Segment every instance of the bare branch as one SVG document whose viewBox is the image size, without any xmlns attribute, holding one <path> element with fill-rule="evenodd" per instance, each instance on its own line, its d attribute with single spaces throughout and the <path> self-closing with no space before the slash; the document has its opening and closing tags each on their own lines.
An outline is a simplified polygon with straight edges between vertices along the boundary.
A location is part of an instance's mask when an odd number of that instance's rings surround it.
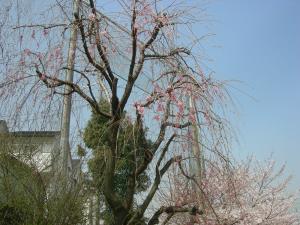
<svg viewBox="0 0 300 225">
<path fill-rule="evenodd" d="M 187 122 L 183 124 L 179 124 L 168 122 L 165 123 L 166 126 L 170 126 L 175 128 L 182 129 L 190 126 L 193 124 L 191 122 Z"/>
<path fill-rule="evenodd" d="M 176 55 L 180 55 L 178 54 L 183 53 L 189 55 L 191 54 L 190 50 L 189 50 L 185 48 L 177 48 L 172 50 L 167 54 L 145 54 L 145 59 L 149 60 L 150 59 L 163 59 L 175 56 Z"/>
<path fill-rule="evenodd" d="M 132 91 L 132 89 L 136 80 L 140 74 L 144 65 L 145 57 L 145 52 L 148 47 L 154 42 L 157 37 L 160 30 L 163 26 L 163 23 L 159 21 L 158 22 L 154 28 L 154 29 L 150 38 L 143 46 L 140 51 L 140 57 L 135 69 L 133 70 L 131 74 L 129 74 L 128 81 L 126 85 L 124 93 L 120 102 L 120 109 L 123 110 L 125 106 Z"/>
<path fill-rule="evenodd" d="M 101 58 L 104 63 L 106 69 L 111 81 L 113 81 L 115 78 L 111 68 L 110 64 L 106 55 L 103 49 L 103 47 L 101 43 L 99 31 L 99 22 L 97 18 L 93 23 L 96 27 L 95 37 L 97 49 L 99 54 Z M 90 7 L 91 5 L 93 15 L 94 15 L 96 19 L 97 17 L 96 11 L 93 0 L 90 0 Z"/>
<path fill-rule="evenodd" d="M 52 88 L 59 87 L 65 85 L 67 85 L 71 87 L 73 92 L 75 92 L 78 94 L 89 103 L 94 110 L 103 116 L 107 118 L 111 118 L 111 115 L 108 114 L 101 111 L 97 102 L 98 101 L 94 101 L 94 99 L 85 94 L 78 85 L 71 82 L 69 82 L 56 78 L 51 77 L 41 73 L 38 69 L 38 67 L 36 67 L 36 72 L 38 76 L 48 88 Z M 47 81 L 50 80 L 51 82 Z"/>
<path fill-rule="evenodd" d="M 108 83 L 111 89 L 112 89 L 112 80 L 106 72 L 104 67 L 103 67 L 97 63 L 95 61 L 90 54 L 87 44 L 85 34 L 84 27 L 82 23 L 82 21 L 77 14 L 73 16 L 75 16 L 76 22 L 78 24 L 81 35 L 81 38 L 83 46 L 85 53 L 89 61 L 95 68 L 99 70 L 104 77 L 105 79 Z"/>
<path fill-rule="evenodd" d="M 38 24 L 22 25 L 14 27 L 13 28 L 13 29 L 28 28 L 32 28 L 39 27 L 47 30 L 48 29 L 59 27 L 68 27 L 73 24 L 70 24 L 61 23 L 59 24 Z"/>
<path fill-rule="evenodd" d="M 176 162 L 181 160 L 183 158 L 180 156 L 175 156 L 168 160 L 161 170 L 160 168 L 160 171 L 157 164 L 156 169 L 156 175 L 154 181 L 150 190 L 146 198 L 141 206 L 140 205 L 139 213 L 143 214 L 149 205 L 153 198 L 158 188 L 161 181 L 161 179 L 166 172 L 168 170 L 172 163 Z M 163 153 L 162 155 L 164 155 Z"/>
<path fill-rule="evenodd" d="M 173 206 L 170 206 L 166 207 L 162 207 L 157 211 L 154 214 L 151 218 L 148 223 L 148 225 L 154 225 L 159 223 L 159 218 L 163 213 L 167 213 L 170 216 L 172 216 L 176 214 L 177 213 L 189 213 L 192 215 L 197 215 L 195 214 L 201 215 L 204 213 L 203 211 L 198 209 L 196 206 L 192 207 L 187 207 Z"/>
</svg>

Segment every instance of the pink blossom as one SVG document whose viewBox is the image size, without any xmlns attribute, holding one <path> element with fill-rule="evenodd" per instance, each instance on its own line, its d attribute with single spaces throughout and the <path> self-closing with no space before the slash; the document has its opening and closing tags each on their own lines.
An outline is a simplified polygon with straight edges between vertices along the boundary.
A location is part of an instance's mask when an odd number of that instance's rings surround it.
<svg viewBox="0 0 300 225">
<path fill-rule="evenodd" d="M 43 72 L 40 77 L 41 80 L 44 81 L 46 80 L 46 76 Z"/>
<path fill-rule="evenodd" d="M 177 112 L 176 114 L 176 118 L 178 121 L 182 119 L 183 119 L 184 115 L 183 113 Z"/>
<path fill-rule="evenodd" d="M 90 13 L 88 16 L 89 20 L 94 21 L 96 20 L 96 15 L 94 13 Z"/>
<path fill-rule="evenodd" d="M 275 171 L 272 161 L 268 162 L 266 166 L 256 163 L 254 165 L 252 160 L 235 164 L 232 169 L 228 168 L 224 171 L 224 163 L 211 159 L 210 163 L 205 164 L 205 175 L 201 180 L 199 188 L 196 192 L 200 193 L 199 195 L 191 188 L 186 185 L 186 180 L 179 174 L 175 172 L 172 190 L 170 197 L 172 201 L 177 205 L 185 204 L 203 206 L 203 201 L 207 201 L 211 208 L 205 209 L 204 216 L 196 215 L 195 220 L 200 224 L 212 225 L 219 224 L 219 220 L 227 224 L 252 225 L 264 224 L 283 225 L 299 225 L 299 216 L 292 210 L 298 194 L 286 194 L 289 179 L 283 179 L 283 170 Z M 191 217 L 184 217 L 173 217 L 170 224 L 187 224 Z M 202 193 L 205 193 L 206 198 L 202 198 Z M 218 215 L 217 219 L 215 214 Z"/>
<path fill-rule="evenodd" d="M 61 48 L 59 47 L 58 46 L 55 50 L 55 57 L 59 57 L 61 54 Z"/>
<path fill-rule="evenodd" d="M 154 84 L 154 92 L 160 94 L 164 93 L 163 92 L 161 88 L 158 84 L 154 83 L 153 86 Z"/>
<path fill-rule="evenodd" d="M 42 59 L 43 57 L 42 53 L 38 53 L 37 56 L 39 59 Z"/>
<path fill-rule="evenodd" d="M 189 114 L 189 121 L 193 123 L 196 123 L 196 118 L 195 113 L 191 112 Z"/>
<path fill-rule="evenodd" d="M 27 55 L 27 56 L 31 54 L 31 50 L 27 48 L 25 49 L 24 50 L 25 55 Z"/>
<path fill-rule="evenodd" d="M 174 102 L 178 101 L 177 100 L 175 95 L 173 91 L 171 91 L 167 94 L 169 94 L 169 99 Z"/>
<path fill-rule="evenodd" d="M 50 53 L 47 58 L 47 61 L 51 62 L 49 61 L 51 61 L 53 57 L 53 53 Z"/>
<path fill-rule="evenodd" d="M 134 27 L 137 31 L 139 29 L 139 25 L 138 24 L 134 24 Z"/>
<path fill-rule="evenodd" d="M 183 75 L 179 75 L 179 77 L 178 81 L 183 81 L 184 76 Z"/>
<path fill-rule="evenodd" d="M 101 31 L 100 34 L 101 35 L 105 36 L 109 33 L 105 30 L 103 31 Z"/>
<path fill-rule="evenodd" d="M 160 121 L 160 115 L 155 115 L 153 118 L 154 120 L 159 121 Z"/>
<path fill-rule="evenodd" d="M 163 112 L 164 110 L 164 106 L 160 103 L 159 102 L 156 110 L 158 112 Z"/>
<path fill-rule="evenodd" d="M 149 96 L 147 96 L 146 100 L 147 102 L 151 102 L 153 99 L 151 95 Z"/>
<path fill-rule="evenodd" d="M 137 106 L 138 113 L 143 116 L 144 114 L 144 107 L 143 107 L 139 105 L 140 106 Z"/>
<path fill-rule="evenodd" d="M 180 124 L 179 123 L 175 123 L 175 128 L 180 128 Z"/>
<path fill-rule="evenodd" d="M 211 119 L 208 112 L 205 112 L 204 114 L 204 118 L 208 124 L 211 124 Z"/>
<path fill-rule="evenodd" d="M 43 35 L 46 36 L 47 36 L 49 32 L 48 29 L 44 29 L 43 31 Z"/>
<path fill-rule="evenodd" d="M 183 102 L 179 100 L 178 102 L 177 100 L 177 106 L 180 114 L 183 114 L 184 112 L 184 103 Z"/>
<path fill-rule="evenodd" d="M 141 104 L 136 102 L 135 104 L 134 102 L 134 106 L 135 106 L 138 113 L 139 114 L 142 116 L 144 115 L 144 108 L 145 107 L 141 106 Z"/>
<path fill-rule="evenodd" d="M 166 14 L 162 14 L 164 15 L 160 15 L 155 18 L 164 25 L 168 24 L 169 23 L 169 19 Z"/>
<path fill-rule="evenodd" d="M 20 59 L 20 65 L 25 65 L 25 61 L 23 57 Z"/>
</svg>

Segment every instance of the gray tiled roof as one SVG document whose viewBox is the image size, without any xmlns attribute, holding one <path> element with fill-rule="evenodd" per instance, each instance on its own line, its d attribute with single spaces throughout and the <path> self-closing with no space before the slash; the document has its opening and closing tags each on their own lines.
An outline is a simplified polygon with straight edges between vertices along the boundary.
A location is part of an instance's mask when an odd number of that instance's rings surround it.
<svg viewBox="0 0 300 225">
<path fill-rule="evenodd" d="M 60 131 L 19 131 L 15 132 L 9 132 L 10 135 L 18 137 L 53 137 L 58 136 L 60 135 Z"/>
</svg>

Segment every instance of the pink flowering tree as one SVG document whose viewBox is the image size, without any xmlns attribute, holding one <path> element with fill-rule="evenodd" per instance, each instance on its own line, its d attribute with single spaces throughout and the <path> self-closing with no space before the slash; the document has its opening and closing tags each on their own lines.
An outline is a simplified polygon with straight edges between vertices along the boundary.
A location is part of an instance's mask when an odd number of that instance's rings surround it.
<svg viewBox="0 0 300 225">
<path fill-rule="evenodd" d="M 105 151 L 103 190 L 106 201 L 112 210 L 115 224 L 144 224 L 145 212 L 149 218 L 148 225 L 157 224 L 159 216 L 164 213 L 172 213 L 191 212 L 195 214 L 201 214 L 200 210 L 193 205 L 189 207 L 176 204 L 166 207 L 154 206 L 159 210 L 152 215 L 148 210 L 167 172 L 172 165 L 177 165 L 183 159 L 189 143 L 196 144 L 190 131 L 191 126 L 201 126 L 202 144 L 211 149 L 211 154 L 217 157 L 223 156 L 216 146 L 225 146 L 227 142 L 227 124 L 223 114 L 223 108 L 229 99 L 224 88 L 224 82 L 216 81 L 209 72 L 204 70 L 197 52 L 199 38 L 194 38 L 190 30 L 193 21 L 198 20 L 191 12 L 192 8 L 185 5 L 180 1 L 133 0 L 123 1 L 111 1 L 111 11 L 118 11 L 117 15 L 106 11 L 104 6 L 97 8 L 105 11 L 98 12 L 94 0 L 81 3 L 79 13 L 70 16 L 67 6 L 58 1 L 50 10 L 56 9 L 55 20 L 41 24 L 35 21 L 29 24 L 17 24 L 12 31 L 17 35 L 19 48 L 10 59 L 5 70 L 1 76 L 0 100 L 10 109 L 14 109 L 11 114 L 32 116 L 33 121 L 51 119 L 60 112 L 60 103 L 63 96 L 72 94 L 75 104 L 88 107 L 94 113 L 107 119 L 107 132 L 109 136 L 109 149 Z M 146 133 L 146 127 L 149 127 L 149 137 L 153 141 L 150 147 L 142 152 L 138 145 L 138 139 L 129 156 L 131 172 L 127 179 L 126 199 L 121 198 L 113 188 L 117 162 L 120 158 L 119 133 L 128 118 L 124 118 L 125 110 L 134 122 L 133 136 L 139 133 Z M 77 48 L 71 55 L 75 55 L 75 67 L 70 69 L 67 65 L 67 32 L 73 25 L 78 31 Z M 148 192 L 140 198 L 136 197 L 137 178 L 151 167 L 153 178 Z M 102 109 L 99 103 L 103 95 L 110 102 L 110 111 Z M 73 81 L 65 81 L 65 72 L 73 69 L 74 75 Z M 142 160 L 138 161 L 136 155 L 142 156 Z M 68 92 L 63 90 L 68 86 Z"/>
<path fill-rule="evenodd" d="M 166 205 L 175 205 L 179 208 L 189 208 L 193 205 L 200 213 L 197 214 L 185 213 L 183 209 L 181 215 L 174 215 L 170 213 L 164 215 L 164 224 L 196 224 L 215 225 L 219 224 L 226 225 L 231 225 L 235 224 L 240 225 L 244 224 L 251 225 L 293 225 L 300 224 L 299 216 L 296 212 L 295 208 L 295 202 L 299 193 L 289 193 L 287 187 L 290 177 L 284 177 L 284 166 L 276 171 L 274 161 L 268 161 L 265 163 L 250 160 L 229 166 L 214 160 L 206 164 L 205 176 L 200 181 L 189 175 L 184 168 L 184 164 L 180 163 L 180 169 L 175 172 L 172 183 L 173 185 L 170 192 L 162 198 Z M 190 179 L 195 185 L 192 186 L 186 182 L 186 178 Z"/>
</svg>

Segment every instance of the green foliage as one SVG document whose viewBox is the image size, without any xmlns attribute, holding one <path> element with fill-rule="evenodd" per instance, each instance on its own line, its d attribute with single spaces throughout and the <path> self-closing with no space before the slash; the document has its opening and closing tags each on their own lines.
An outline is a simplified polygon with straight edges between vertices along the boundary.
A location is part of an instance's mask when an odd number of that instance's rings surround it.
<svg viewBox="0 0 300 225">
<path fill-rule="evenodd" d="M 84 213 L 85 204 L 86 200 L 86 196 L 83 192 L 83 186 L 80 185 L 72 188 L 66 188 L 63 190 L 54 193 L 48 200 L 46 204 L 47 210 L 47 225 L 57 224 L 66 225 L 80 225 L 86 224 L 86 219 Z"/>
<path fill-rule="evenodd" d="M 86 152 L 84 148 L 80 145 L 78 145 L 77 148 L 77 155 L 82 158 L 82 157 L 86 156 Z"/>
<path fill-rule="evenodd" d="M 145 152 L 150 147 L 151 143 L 146 137 L 144 130 L 139 128 L 136 123 L 132 123 L 124 114 L 121 120 L 121 127 L 119 131 L 117 143 L 117 154 L 116 171 L 113 188 L 123 199 L 126 195 L 127 182 L 128 178 L 132 173 L 134 168 L 134 163 L 130 157 L 134 154 L 138 165 L 142 162 Z M 105 166 L 105 153 L 111 149 L 110 142 L 110 129 L 109 120 L 100 115 L 93 113 L 92 116 L 87 125 L 84 132 L 84 141 L 87 147 L 93 150 L 93 158 L 88 163 L 90 173 L 91 172 L 93 180 L 93 184 L 100 195 L 102 194 L 103 174 Z M 149 184 L 149 178 L 147 173 L 143 173 L 137 178 L 136 193 L 147 190 Z M 107 224 L 110 224 L 111 218 L 110 208 L 107 208 L 104 213 L 103 216 Z M 109 112 L 109 103 L 101 100 L 100 105 L 102 111 Z"/>
<path fill-rule="evenodd" d="M 71 188 L 62 188 L 67 186 L 60 180 L 60 191 L 52 189 L 53 183 L 53 177 L 51 172 L 39 172 L 34 165 L 25 163 L 16 157 L 12 152 L 17 151 L 13 147 L 12 142 L 7 141 L 9 137 L 5 137 L 5 141 L 3 136 L 0 140 L 1 145 L 0 148 L 0 225 L 54 225 L 74 225 L 85 224 L 84 222 L 85 218 L 83 214 L 85 199 L 82 186 L 70 189 Z"/>
<path fill-rule="evenodd" d="M 10 155 L 1 153 L 0 156 L 0 211 L 7 216 L 0 217 L 0 223 L 6 224 L 11 222 L 15 224 L 28 224 L 42 220 L 43 214 L 44 201 L 46 197 L 46 194 L 41 177 L 34 169 Z"/>
<path fill-rule="evenodd" d="M 24 221 L 26 221 L 28 217 L 28 215 L 21 209 L 14 207 L 6 205 L 2 205 L 0 209 L 0 225 L 20 225 L 24 224 Z"/>
</svg>

